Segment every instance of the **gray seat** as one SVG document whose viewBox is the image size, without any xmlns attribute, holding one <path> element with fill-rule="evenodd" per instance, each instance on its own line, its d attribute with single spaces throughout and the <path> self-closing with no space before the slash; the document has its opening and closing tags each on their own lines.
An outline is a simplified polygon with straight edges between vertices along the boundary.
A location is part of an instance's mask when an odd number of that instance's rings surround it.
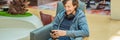
<svg viewBox="0 0 120 40">
<path fill-rule="evenodd" d="M 30 33 L 30 40 L 48 40 L 50 38 L 50 34 L 49 34 L 52 27 L 52 23 L 50 24 L 45 26 L 41 28 L 39 28 L 31 32 Z M 57 14 L 59 12 L 62 12 L 60 11 L 64 9 L 62 2 L 61 1 L 57 3 L 57 12 L 56 10 Z M 79 5 L 80 4 L 78 8 L 84 11 L 85 7 L 85 3 L 83 3 L 79 1 Z"/>
<path fill-rule="evenodd" d="M 50 33 L 49 35 L 52 25 L 53 24 L 49 24 L 41 28 L 39 28 L 31 32 L 30 33 L 30 40 L 48 40 L 50 37 Z"/>
</svg>

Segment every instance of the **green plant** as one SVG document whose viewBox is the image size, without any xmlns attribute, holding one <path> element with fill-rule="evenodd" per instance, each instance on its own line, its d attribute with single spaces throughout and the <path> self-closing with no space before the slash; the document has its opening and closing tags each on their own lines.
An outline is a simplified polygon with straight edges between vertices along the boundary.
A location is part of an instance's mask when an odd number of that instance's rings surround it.
<svg viewBox="0 0 120 40">
<path fill-rule="evenodd" d="M 0 16 L 4 16 L 13 17 L 23 17 L 32 16 L 32 14 L 28 12 L 26 12 L 23 14 L 19 14 L 13 15 L 5 11 L 0 11 Z"/>
</svg>

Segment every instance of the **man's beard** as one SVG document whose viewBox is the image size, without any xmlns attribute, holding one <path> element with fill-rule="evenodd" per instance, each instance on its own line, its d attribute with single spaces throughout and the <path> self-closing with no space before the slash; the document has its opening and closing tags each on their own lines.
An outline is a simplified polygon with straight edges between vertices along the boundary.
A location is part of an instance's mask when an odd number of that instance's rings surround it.
<svg viewBox="0 0 120 40">
<path fill-rule="evenodd" d="M 76 16 L 72 13 L 75 11 L 72 11 L 68 16 L 66 12 L 65 14 L 65 18 L 68 18 L 66 19 L 71 20 Z"/>
</svg>

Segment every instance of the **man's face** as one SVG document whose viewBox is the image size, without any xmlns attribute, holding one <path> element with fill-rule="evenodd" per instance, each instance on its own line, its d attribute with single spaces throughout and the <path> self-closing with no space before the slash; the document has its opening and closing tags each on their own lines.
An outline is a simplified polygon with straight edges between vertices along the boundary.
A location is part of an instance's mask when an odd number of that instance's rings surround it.
<svg viewBox="0 0 120 40">
<path fill-rule="evenodd" d="M 69 2 L 68 0 L 64 6 L 65 9 L 67 14 L 68 15 L 74 11 L 76 7 L 77 6 L 73 6 L 72 1 L 73 0 L 69 0 Z"/>
</svg>

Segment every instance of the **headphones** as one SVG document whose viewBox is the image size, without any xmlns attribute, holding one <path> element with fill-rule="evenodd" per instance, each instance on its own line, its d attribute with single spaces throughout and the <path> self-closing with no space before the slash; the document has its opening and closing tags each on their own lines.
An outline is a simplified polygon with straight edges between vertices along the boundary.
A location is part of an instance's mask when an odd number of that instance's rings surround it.
<svg viewBox="0 0 120 40">
<path fill-rule="evenodd" d="M 65 18 L 69 20 L 71 20 L 76 16 L 72 13 L 71 12 L 68 16 L 65 11 Z"/>
</svg>

